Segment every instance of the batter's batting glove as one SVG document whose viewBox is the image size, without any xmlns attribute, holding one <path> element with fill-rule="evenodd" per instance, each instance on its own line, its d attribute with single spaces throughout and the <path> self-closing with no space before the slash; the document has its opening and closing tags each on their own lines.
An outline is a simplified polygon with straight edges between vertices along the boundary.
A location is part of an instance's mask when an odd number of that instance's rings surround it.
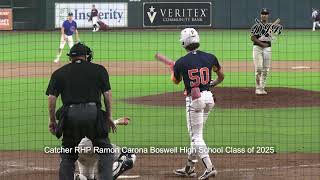
<svg viewBox="0 0 320 180">
<path fill-rule="evenodd" d="M 215 80 L 211 80 L 210 83 L 210 87 L 212 88 L 216 86 L 217 84 Z"/>
</svg>

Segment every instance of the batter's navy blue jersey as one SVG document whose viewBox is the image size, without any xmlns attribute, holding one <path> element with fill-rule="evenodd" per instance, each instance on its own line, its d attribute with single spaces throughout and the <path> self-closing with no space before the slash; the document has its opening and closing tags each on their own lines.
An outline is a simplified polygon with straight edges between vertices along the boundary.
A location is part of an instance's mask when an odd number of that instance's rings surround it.
<svg viewBox="0 0 320 180">
<path fill-rule="evenodd" d="M 196 52 L 191 52 L 177 60 L 175 63 L 174 68 L 174 76 L 178 81 L 182 77 L 184 82 L 185 88 L 186 89 L 188 94 L 191 92 L 191 88 L 194 87 L 199 87 L 201 92 L 202 91 L 209 91 L 210 84 L 212 73 L 212 71 L 217 71 L 221 69 L 221 67 L 216 57 L 212 54 L 201 51 L 194 51 Z"/>
</svg>

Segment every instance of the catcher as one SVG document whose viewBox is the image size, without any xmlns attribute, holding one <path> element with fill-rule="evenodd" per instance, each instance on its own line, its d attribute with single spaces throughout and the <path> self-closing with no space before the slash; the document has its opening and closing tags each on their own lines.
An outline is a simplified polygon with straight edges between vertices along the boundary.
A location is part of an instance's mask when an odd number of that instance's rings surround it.
<svg viewBox="0 0 320 180">
<path fill-rule="evenodd" d="M 91 140 L 86 137 L 81 140 L 81 141 L 78 146 L 82 148 L 83 149 L 87 147 L 90 147 L 91 151 L 84 153 L 80 153 L 79 156 L 78 160 L 79 174 L 75 174 L 74 179 L 77 180 L 94 180 L 98 178 L 98 155 L 93 153 L 93 146 Z M 112 144 L 113 148 L 115 151 L 113 161 L 113 178 L 114 180 L 126 171 L 132 168 L 133 168 L 133 163 L 134 165 L 136 159 L 136 155 L 135 154 L 122 151 L 122 149 L 114 144 Z M 114 121 L 114 124 L 119 125 L 128 125 L 130 119 L 126 117 L 123 117 L 118 119 Z"/>
</svg>

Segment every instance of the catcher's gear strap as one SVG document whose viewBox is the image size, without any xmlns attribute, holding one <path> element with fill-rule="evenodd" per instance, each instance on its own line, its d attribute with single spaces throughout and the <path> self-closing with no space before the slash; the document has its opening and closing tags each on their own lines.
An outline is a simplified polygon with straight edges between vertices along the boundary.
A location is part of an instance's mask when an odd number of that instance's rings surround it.
<svg viewBox="0 0 320 180">
<path fill-rule="evenodd" d="M 128 158 L 122 161 L 123 160 L 120 160 L 118 162 L 118 166 L 114 171 L 114 173 L 117 173 L 112 177 L 115 179 L 119 176 L 124 172 L 132 168 L 133 168 L 133 160 L 130 158 Z"/>
</svg>

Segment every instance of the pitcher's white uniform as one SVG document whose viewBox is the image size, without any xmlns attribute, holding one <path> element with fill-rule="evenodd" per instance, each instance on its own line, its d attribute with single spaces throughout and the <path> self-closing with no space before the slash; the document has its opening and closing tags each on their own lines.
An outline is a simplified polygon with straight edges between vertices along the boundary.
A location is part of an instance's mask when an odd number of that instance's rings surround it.
<svg viewBox="0 0 320 180">
<path fill-rule="evenodd" d="M 257 23 L 252 26 L 251 31 L 251 39 L 253 42 L 253 60 L 255 69 L 256 89 L 255 93 L 258 95 L 266 95 L 267 93 L 265 90 L 267 78 L 271 65 L 271 43 L 274 37 L 274 34 L 281 34 L 282 26 L 272 23 L 268 23 L 269 11 L 264 7 L 261 11 L 261 21 L 256 19 Z"/>
<path fill-rule="evenodd" d="M 98 20 L 99 20 L 98 15 L 98 11 L 95 7 L 95 5 L 92 5 L 92 8 L 89 21 L 92 20 L 93 32 L 95 32 L 99 31 L 99 27 Z"/>
<path fill-rule="evenodd" d="M 312 8 L 312 12 L 313 26 L 312 31 L 316 31 L 315 30 L 317 26 L 320 27 L 320 22 L 319 24 L 320 18 L 320 14 L 319 10 L 313 9 Z"/>
<path fill-rule="evenodd" d="M 270 44 L 270 46 L 268 47 L 261 47 L 258 45 L 254 44 L 253 47 L 253 58 L 255 69 L 255 74 L 260 80 L 260 84 L 256 84 L 257 89 L 261 88 L 262 89 L 264 90 L 266 85 L 267 76 L 271 66 L 271 52 L 272 54 L 271 47 L 271 36 L 267 37 L 263 36 L 259 37 L 256 37 L 261 41 Z"/>
</svg>

